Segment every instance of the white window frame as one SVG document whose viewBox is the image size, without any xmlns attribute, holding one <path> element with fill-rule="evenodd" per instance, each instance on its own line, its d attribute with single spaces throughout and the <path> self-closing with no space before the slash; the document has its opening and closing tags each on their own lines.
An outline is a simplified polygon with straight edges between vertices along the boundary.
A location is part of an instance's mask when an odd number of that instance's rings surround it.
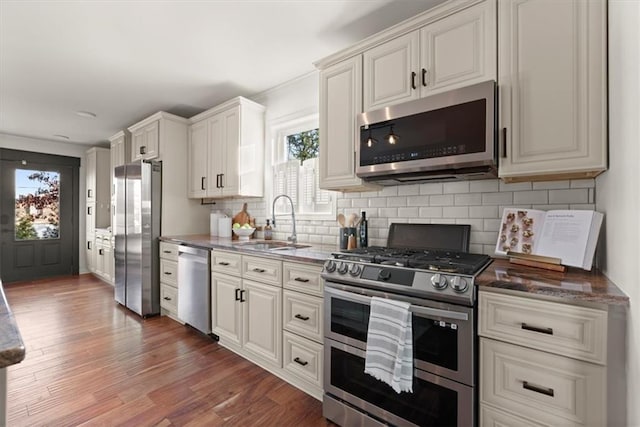
<svg viewBox="0 0 640 427">
<path fill-rule="evenodd" d="M 269 183 L 268 193 L 270 196 L 267 201 L 267 212 L 269 218 L 273 214 L 272 209 L 273 200 L 279 194 L 276 194 L 274 178 L 274 169 L 275 165 L 285 162 L 288 154 L 286 144 L 281 143 L 287 135 L 289 135 L 319 127 L 319 116 L 317 111 L 307 111 L 300 113 L 292 114 L 270 122 L 268 126 L 267 132 L 270 136 L 269 140 L 271 147 L 271 157 L 270 162 L 265 169 L 265 174 Z M 305 220 L 331 220 L 336 218 L 336 194 L 332 193 L 329 211 L 324 213 L 303 212 L 295 211 L 296 219 Z M 276 215 L 285 215 L 291 212 L 288 210 L 283 212 L 277 211 Z"/>
</svg>

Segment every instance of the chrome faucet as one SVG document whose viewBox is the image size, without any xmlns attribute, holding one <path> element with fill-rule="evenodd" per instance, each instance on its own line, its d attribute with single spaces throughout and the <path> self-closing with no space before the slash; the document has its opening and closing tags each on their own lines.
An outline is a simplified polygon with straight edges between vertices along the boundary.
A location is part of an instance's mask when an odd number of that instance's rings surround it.
<svg viewBox="0 0 640 427">
<path fill-rule="evenodd" d="M 286 239 L 294 244 L 297 243 L 296 223 L 295 220 L 295 211 L 294 204 L 291 198 L 288 195 L 282 194 L 275 197 L 273 201 L 272 208 L 272 224 L 275 228 L 276 224 L 275 205 L 277 200 L 283 197 L 289 200 L 289 202 L 291 205 L 291 212 L 293 228 L 292 235 Z"/>
</svg>

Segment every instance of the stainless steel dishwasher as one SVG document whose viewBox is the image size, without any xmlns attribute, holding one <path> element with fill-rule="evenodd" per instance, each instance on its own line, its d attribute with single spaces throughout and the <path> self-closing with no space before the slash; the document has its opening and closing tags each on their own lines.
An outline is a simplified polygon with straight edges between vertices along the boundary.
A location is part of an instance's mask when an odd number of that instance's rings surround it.
<svg viewBox="0 0 640 427">
<path fill-rule="evenodd" d="M 211 334 L 210 283 L 209 250 L 180 245 L 179 247 L 178 268 L 178 317 L 187 324 L 206 334 Z"/>
</svg>

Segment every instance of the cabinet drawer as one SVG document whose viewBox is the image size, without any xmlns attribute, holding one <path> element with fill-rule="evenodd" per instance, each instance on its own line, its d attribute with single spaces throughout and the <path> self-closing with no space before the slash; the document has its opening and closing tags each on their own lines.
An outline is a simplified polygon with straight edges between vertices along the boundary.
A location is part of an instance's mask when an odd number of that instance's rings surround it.
<svg viewBox="0 0 640 427">
<path fill-rule="evenodd" d="M 287 262 L 283 262 L 283 286 L 284 288 L 298 291 L 322 297 L 323 295 L 323 283 L 320 274 L 322 270 L 322 266 Z"/>
<path fill-rule="evenodd" d="M 280 287 L 282 283 L 282 262 L 276 260 L 250 256 L 243 256 L 242 261 L 242 277 L 251 279 L 262 283 L 274 285 Z"/>
<path fill-rule="evenodd" d="M 160 303 L 161 307 L 177 315 L 178 299 L 178 293 L 177 288 L 171 286 L 161 282 L 160 289 Z"/>
<path fill-rule="evenodd" d="M 283 308 L 284 306 L 283 318 L 284 328 L 290 331 L 319 342 L 323 342 L 323 299 L 298 293 L 286 289 L 283 293 Z"/>
<path fill-rule="evenodd" d="M 160 280 L 161 282 L 175 286 L 177 286 L 178 265 L 176 261 L 161 259 L 160 262 Z"/>
<path fill-rule="evenodd" d="M 286 371 L 295 376 L 322 389 L 323 346 L 323 345 L 311 341 L 285 331 L 283 331 L 284 355 L 284 359 L 283 366 Z"/>
<path fill-rule="evenodd" d="M 160 241 L 160 258 L 169 260 L 178 261 L 178 247 L 179 245 L 171 243 L 164 242 Z"/>
<path fill-rule="evenodd" d="M 480 427 L 505 427 L 507 426 L 512 427 L 554 427 L 547 424 L 541 424 L 530 421 L 497 409 L 481 403 L 480 408 Z"/>
<path fill-rule="evenodd" d="M 602 364 L 606 364 L 607 315 L 606 311 L 508 295 L 480 292 L 479 301 L 479 335 L 513 343 L 532 348 L 591 362 Z"/>
<path fill-rule="evenodd" d="M 525 418 L 555 426 L 564 425 L 605 425 L 605 407 L 606 373 L 604 367 L 547 353 L 488 339 L 482 338 L 480 344 L 480 401 L 516 413 Z"/>
<path fill-rule="evenodd" d="M 219 272 L 237 276 L 241 276 L 241 264 L 242 256 L 237 253 L 226 252 L 216 251 L 211 251 L 211 270 L 215 272 Z"/>
</svg>

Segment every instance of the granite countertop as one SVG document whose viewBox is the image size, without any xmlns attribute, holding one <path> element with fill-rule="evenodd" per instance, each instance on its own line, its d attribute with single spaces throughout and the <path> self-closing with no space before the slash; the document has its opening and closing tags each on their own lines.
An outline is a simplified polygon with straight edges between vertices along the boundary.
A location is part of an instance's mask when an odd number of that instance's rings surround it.
<svg viewBox="0 0 640 427">
<path fill-rule="evenodd" d="M 1 281 L 0 282 L 0 368 L 4 368 L 11 365 L 21 362 L 25 356 L 25 348 L 19 331 L 13 314 L 8 305 L 3 289 Z"/>
<path fill-rule="evenodd" d="M 589 271 L 573 268 L 564 273 L 512 264 L 507 259 L 494 259 L 493 263 L 475 280 L 480 290 L 518 292 L 547 297 L 570 303 L 596 303 L 600 304 L 629 306 L 629 298 L 617 286 L 598 271 Z M 230 238 L 220 238 L 207 235 L 188 235 L 184 236 L 163 236 L 159 240 L 211 249 L 221 249 L 285 260 L 322 264 L 337 248 L 333 246 L 313 245 L 307 248 L 293 249 L 282 251 L 271 251 L 255 248 Z M 251 240 L 251 242 L 262 242 L 262 240 Z"/>
<path fill-rule="evenodd" d="M 557 298 L 564 302 L 587 303 L 593 303 L 628 306 L 630 301 L 627 295 L 604 275 L 596 270 L 590 271 L 575 268 L 571 268 L 564 273 L 512 264 L 506 259 L 495 259 L 493 263 L 475 280 L 480 290 L 504 290 L 524 292 L 529 294 Z"/>
<path fill-rule="evenodd" d="M 173 243 L 182 244 L 208 249 L 221 249 L 240 252 L 245 254 L 252 255 L 265 256 L 276 259 L 304 262 L 318 264 L 322 265 L 331 254 L 337 250 L 334 245 L 301 244 L 310 246 L 304 248 L 281 250 L 268 250 L 256 248 L 251 245 L 245 245 L 246 241 L 233 240 L 230 238 L 224 238 L 207 235 L 185 235 L 183 236 L 162 236 L 159 240 Z M 275 240 L 267 241 L 259 239 L 252 239 L 248 242 L 255 243 L 279 242 Z"/>
</svg>

